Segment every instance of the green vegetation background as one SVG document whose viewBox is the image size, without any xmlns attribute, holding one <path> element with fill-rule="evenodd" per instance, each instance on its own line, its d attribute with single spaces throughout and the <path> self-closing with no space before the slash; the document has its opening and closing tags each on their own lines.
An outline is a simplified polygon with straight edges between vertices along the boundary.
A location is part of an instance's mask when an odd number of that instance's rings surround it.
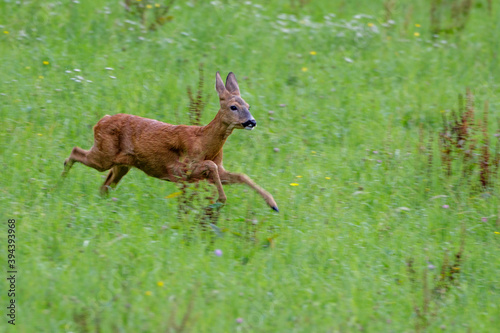
<svg viewBox="0 0 500 333">
<path fill-rule="evenodd" d="M 490 133 L 493 143 L 499 130 L 496 115 L 500 108 L 499 81 L 500 5 L 475 0 L 463 31 L 431 33 L 429 1 L 394 1 L 177 1 L 155 31 L 141 28 L 139 17 L 126 11 L 120 1 L 74 1 L 1 1 L 0 6 L 0 107 L 1 219 L 17 219 L 17 332 L 151 332 L 172 331 L 211 332 L 401 332 L 412 331 L 493 332 L 500 327 L 499 199 L 496 186 L 486 192 L 472 190 L 441 172 L 437 142 L 442 116 L 457 108 L 457 95 L 472 87 L 479 115 L 485 100 L 490 101 Z M 104 174 L 77 164 L 64 182 L 60 178 L 63 162 L 75 145 L 88 149 L 92 144 L 92 127 L 104 114 L 129 113 L 177 124 L 189 122 L 186 86 L 197 86 L 199 63 L 204 63 L 205 90 L 210 98 L 202 120 L 207 124 L 219 109 L 213 85 L 215 72 L 235 72 L 243 95 L 259 125 L 254 131 L 235 131 L 226 144 L 224 164 L 229 171 L 244 172 L 273 194 L 282 212 L 274 214 L 259 196 L 242 186 L 226 187 L 228 202 L 220 213 L 218 238 L 199 228 L 195 215 L 179 220 L 177 198 L 165 198 L 179 189 L 135 170 L 128 174 L 108 199 L 97 194 Z M 463 234 L 465 239 L 462 265 L 455 281 L 440 293 L 437 287 L 441 266 L 459 250 Z M 421 153 L 421 132 L 434 134 L 435 159 L 431 168 Z M 142 1 L 148 23 L 166 3 Z M 2 222 L 2 265 L 6 267 L 6 224 Z M 441 13 L 444 25 L 456 22 L 447 6 Z M 1 300 L 6 300 L 7 281 L 0 278 Z M 3 314 L 0 331 L 12 331 Z"/>
</svg>

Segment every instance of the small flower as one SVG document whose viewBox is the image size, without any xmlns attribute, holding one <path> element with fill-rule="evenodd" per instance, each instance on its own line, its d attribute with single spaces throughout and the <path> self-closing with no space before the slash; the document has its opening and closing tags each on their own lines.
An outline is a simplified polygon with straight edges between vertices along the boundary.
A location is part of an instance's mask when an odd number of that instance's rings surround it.
<svg viewBox="0 0 500 333">
<path fill-rule="evenodd" d="M 41 79 L 44 79 L 44 76 L 41 75 L 37 78 Z"/>
<path fill-rule="evenodd" d="M 79 69 L 74 69 L 74 72 L 81 72 L 81 70 Z"/>
<path fill-rule="evenodd" d="M 49 61 L 43 61 L 43 65 L 49 65 Z"/>
<path fill-rule="evenodd" d="M 326 180 L 330 180 L 332 178 L 330 177 L 325 177 Z"/>
<path fill-rule="evenodd" d="M 316 151 L 311 151 L 312 154 L 316 154 Z"/>
<path fill-rule="evenodd" d="M 420 35 L 420 33 L 419 32 L 415 32 L 414 35 L 415 37 L 419 37 Z"/>
<path fill-rule="evenodd" d="M 308 71 L 308 68 L 307 67 L 303 67 L 300 69 L 304 72 Z"/>
<path fill-rule="evenodd" d="M 162 281 L 158 281 L 157 284 L 159 287 L 163 287 L 164 286 L 164 282 Z"/>
<path fill-rule="evenodd" d="M 223 253 L 222 250 L 218 249 L 217 248 L 214 252 L 215 255 L 219 257 L 222 256 Z"/>
<path fill-rule="evenodd" d="M 152 294 L 152 292 L 150 291 L 146 291 L 145 294 L 147 296 L 151 296 Z"/>
<path fill-rule="evenodd" d="M 367 24 L 369 27 L 373 27 L 375 25 L 373 23 L 369 23 Z"/>
<path fill-rule="evenodd" d="M 500 232 L 496 231 L 493 233 L 498 234 L 500 234 Z"/>
<path fill-rule="evenodd" d="M 158 8 L 160 7 L 160 4 L 156 3 L 158 4 L 155 4 L 155 7 Z"/>
<path fill-rule="evenodd" d="M 434 265 L 430 264 L 428 266 L 429 271 L 430 270 L 432 270 L 436 268 Z"/>
<path fill-rule="evenodd" d="M 302 178 L 304 176 L 298 175 L 297 174 L 296 178 Z"/>
<path fill-rule="evenodd" d="M 378 154 L 378 151 L 373 151 L 373 154 Z"/>
<path fill-rule="evenodd" d="M 415 24 L 415 28 L 416 27 L 418 28 L 422 26 L 419 24 Z"/>
<path fill-rule="evenodd" d="M 377 163 L 382 163 L 382 160 L 377 160 Z"/>
<path fill-rule="evenodd" d="M 5 31 L 7 30 L 3 31 L 4 34 L 9 34 L 9 31 Z"/>
<path fill-rule="evenodd" d="M 448 209 L 449 207 L 450 206 L 446 204 L 441 207 L 444 209 Z"/>
<path fill-rule="evenodd" d="M 150 4 L 149 4 L 145 6 L 147 7 L 146 8 L 150 9 L 154 7 Z"/>
<path fill-rule="evenodd" d="M 488 218 L 487 217 L 483 217 L 481 218 L 482 222 L 487 222 Z"/>
<path fill-rule="evenodd" d="M 273 151 L 277 153 L 278 152 L 280 152 L 280 149 L 275 147 L 274 149 L 273 147 Z"/>
<path fill-rule="evenodd" d="M 113 71 L 115 69 L 111 67 L 105 67 L 105 70 L 108 70 Z"/>
<path fill-rule="evenodd" d="M 37 133 L 38 136 L 43 136 L 43 134 L 41 133 Z"/>
<path fill-rule="evenodd" d="M 116 202 L 117 200 L 118 202 L 118 198 L 114 197 L 113 196 L 112 201 Z"/>
<path fill-rule="evenodd" d="M 167 199 L 175 198 L 176 197 L 182 195 L 183 192 L 181 191 L 177 191 L 179 192 L 175 192 L 170 194 L 165 197 Z"/>
<path fill-rule="evenodd" d="M 236 322 L 240 324 L 243 323 L 244 319 L 243 321 L 243 318 L 239 317 L 241 318 L 237 318 L 236 321 Z"/>
<path fill-rule="evenodd" d="M 312 55 L 317 55 L 317 52 L 315 51 L 310 51 L 309 54 Z"/>
<path fill-rule="evenodd" d="M 116 79 L 116 77 L 114 76 L 108 76 L 112 79 Z"/>
<path fill-rule="evenodd" d="M 32 68 L 30 66 L 26 66 L 26 67 L 24 68 L 28 70 Z"/>
<path fill-rule="evenodd" d="M 290 183 L 290 186 L 299 186 L 299 184 L 297 183 Z"/>
</svg>

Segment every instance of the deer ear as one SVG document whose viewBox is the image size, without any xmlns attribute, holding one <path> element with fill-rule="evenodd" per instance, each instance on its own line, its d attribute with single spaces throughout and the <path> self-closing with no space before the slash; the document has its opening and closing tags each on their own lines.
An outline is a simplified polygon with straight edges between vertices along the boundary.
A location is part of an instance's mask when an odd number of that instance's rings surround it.
<svg viewBox="0 0 500 333">
<path fill-rule="evenodd" d="M 218 71 L 217 70 L 216 77 L 216 84 L 215 86 L 219 96 L 222 96 L 226 90 L 226 89 L 220 75 Z"/>
<path fill-rule="evenodd" d="M 233 72 L 230 72 L 227 77 L 226 82 L 226 89 L 233 95 L 240 95 L 239 87 L 235 76 Z"/>
</svg>

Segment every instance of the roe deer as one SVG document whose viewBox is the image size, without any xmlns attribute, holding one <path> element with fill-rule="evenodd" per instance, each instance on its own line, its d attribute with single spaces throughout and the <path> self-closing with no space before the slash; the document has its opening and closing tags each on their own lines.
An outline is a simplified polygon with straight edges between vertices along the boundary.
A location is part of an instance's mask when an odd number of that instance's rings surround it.
<svg viewBox="0 0 500 333">
<path fill-rule="evenodd" d="M 62 175 L 66 176 L 73 164 L 78 162 L 102 172 L 111 169 L 101 188 L 101 194 L 107 194 L 109 187 L 114 188 L 131 167 L 136 167 L 150 176 L 173 182 L 196 182 L 205 179 L 216 186 L 218 193 L 218 202 L 224 204 L 227 199 L 221 184 L 245 183 L 259 193 L 273 210 L 279 211 L 276 203 L 271 194 L 260 187 L 244 174 L 232 173 L 225 170 L 222 164 L 224 143 L 234 129 L 246 129 L 251 130 L 257 125 L 249 110 L 249 106 L 240 96 L 239 86 L 233 73 L 228 74 L 225 86 L 217 71 L 215 85 L 220 101 L 220 108 L 214 119 L 206 126 L 175 125 L 127 114 L 105 115 L 94 127 L 94 144 L 89 151 L 74 147 L 69 157 L 64 161 L 64 170 Z"/>
</svg>

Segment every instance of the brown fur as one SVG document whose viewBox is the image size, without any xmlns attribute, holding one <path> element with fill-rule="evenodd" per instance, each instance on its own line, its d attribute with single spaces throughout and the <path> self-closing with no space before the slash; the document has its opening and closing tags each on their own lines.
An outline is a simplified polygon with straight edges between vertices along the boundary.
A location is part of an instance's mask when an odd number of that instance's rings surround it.
<svg viewBox="0 0 500 333">
<path fill-rule="evenodd" d="M 271 195 L 252 181 L 247 175 L 227 172 L 222 165 L 223 154 L 222 150 L 224 143 L 233 130 L 244 128 L 242 124 L 253 119 L 248 110 L 249 106 L 240 96 L 238 84 L 233 73 L 229 73 L 225 86 L 217 71 L 216 78 L 216 87 L 220 101 L 220 109 L 214 119 L 206 126 L 175 125 L 127 114 L 120 114 L 103 117 L 94 127 L 94 144 L 89 151 L 74 147 L 69 158 L 65 162 L 64 177 L 76 161 L 100 171 L 105 171 L 111 169 L 101 189 L 101 193 L 106 194 L 110 186 L 114 188 L 131 167 L 136 167 L 150 176 L 173 182 L 196 182 L 206 179 L 218 188 L 218 202 L 225 203 L 227 199 L 221 184 L 245 183 L 259 193 L 270 207 L 278 211 L 276 203 Z M 231 110 L 230 106 L 236 106 L 238 111 Z"/>
</svg>

